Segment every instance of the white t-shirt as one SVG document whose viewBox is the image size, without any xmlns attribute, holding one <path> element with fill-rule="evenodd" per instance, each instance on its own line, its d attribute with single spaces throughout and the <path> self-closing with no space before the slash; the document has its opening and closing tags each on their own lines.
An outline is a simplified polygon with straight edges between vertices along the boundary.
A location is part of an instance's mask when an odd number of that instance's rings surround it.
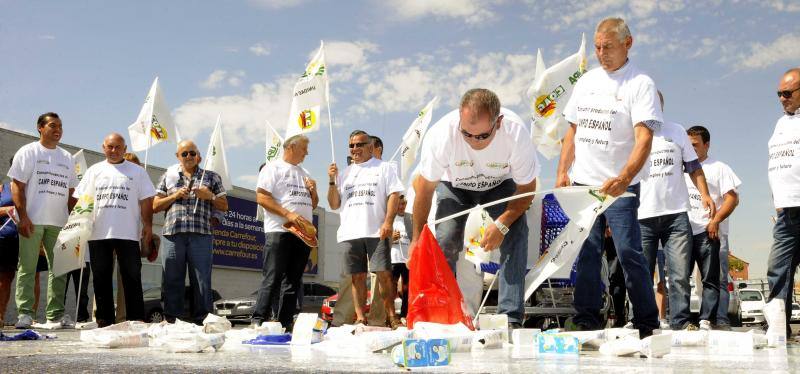
<svg viewBox="0 0 800 374">
<path fill-rule="evenodd" d="M 340 226 L 337 232 L 337 242 L 361 238 L 372 237 L 379 237 L 379 230 L 386 216 L 388 196 L 392 193 L 402 193 L 404 188 L 396 173 L 396 169 L 386 162 L 373 158 L 363 163 L 350 165 L 337 177 L 337 186 L 341 201 Z"/>
<path fill-rule="evenodd" d="M 408 260 L 408 247 L 410 243 L 410 239 L 407 234 L 403 216 L 397 215 L 395 218 L 393 225 L 393 230 L 399 231 L 400 235 L 398 242 L 393 242 L 391 250 L 391 261 L 393 264 L 398 263 L 406 263 Z"/>
<path fill-rule="evenodd" d="M 769 156 L 768 167 L 768 175 L 775 208 L 795 207 L 800 206 L 800 114 L 791 115 L 785 115 L 778 120 L 773 134 L 768 143 Z"/>
<path fill-rule="evenodd" d="M 474 191 L 485 191 L 495 187 L 505 180 L 511 178 L 518 184 L 528 184 L 538 176 L 540 171 L 540 164 L 528 129 L 517 115 L 508 109 L 502 108 L 500 113 L 504 115 L 502 122 L 490 144 L 482 150 L 475 150 L 466 141 L 460 130 L 460 115 L 458 110 L 451 111 L 432 126 L 426 134 L 422 148 L 419 169 L 421 175 L 428 181 L 448 181 L 457 188 Z"/>
<path fill-rule="evenodd" d="M 698 158 L 693 147 L 689 141 L 685 130 L 681 125 L 670 122 L 664 122 L 659 130 L 655 130 L 649 160 L 649 177 L 641 181 L 640 204 L 638 211 L 638 218 L 643 219 L 688 211 L 689 207 L 687 186 L 684 180 L 684 162 L 694 161 Z"/>
<path fill-rule="evenodd" d="M 77 186 L 78 182 L 74 168 L 74 162 L 71 155 L 59 146 L 54 149 L 48 149 L 38 142 L 34 142 L 21 147 L 15 154 L 10 168 L 7 173 L 8 177 L 17 180 L 26 184 L 25 196 L 27 213 L 33 225 L 44 225 L 63 226 L 66 222 L 69 214 L 68 205 L 69 189 Z"/>
<path fill-rule="evenodd" d="M 154 196 L 156 192 L 148 174 L 142 167 L 126 160 L 119 164 L 112 164 L 105 160 L 90 166 L 72 196 L 79 197 L 88 186 L 86 185 L 94 179 L 95 197 L 95 218 L 92 235 L 89 240 L 119 239 L 139 241 L 141 236 L 140 228 L 141 218 L 140 201 Z"/>
<path fill-rule="evenodd" d="M 708 187 L 710 196 L 714 202 L 717 210 L 719 210 L 724 200 L 724 195 L 730 191 L 735 191 L 741 185 L 741 181 L 728 165 L 722 162 L 714 160 L 709 157 L 705 161 L 701 162 Z M 704 232 L 710 220 L 708 213 L 702 205 L 699 192 L 692 182 L 688 174 L 684 174 L 685 182 L 689 192 L 689 200 L 690 204 L 689 217 L 692 229 L 694 235 Z M 728 235 L 728 218 L 719 224 L 718 231 L 720 235 Z"/>
<path fill-rule="evenodd" d="M 290 164 L 279 158 L 267 164 L 259 173 L 257 187 L 270 193 L 277 203 L 283 207 L 302 216 L 312 223 L 313 213 L 311 194 L 305 186 L 305 180 L 309 175 L 302 167 Z M 282 225 L 286 222 L 285 217 L 270 212 L 265 209 L 264 228 L 265 233 L 274 232 L 286 232 Z"/>
<path fill-rule="evenodd" d="M 565 119 L 577 127 L 574 141 L 575 147 L 575 159 L 570 172 L 571 180 L 580 184 L 593 185 L 601 185 L 609 178 L 618 176 L 626 164 L 635 145 L 634 126 L 639 123 L 647 121 L 663 122 L 662 113 L 654 81 L 630 62 L 616 71 L 608 73 L 601 67 L 593 69 L 585 74 L 578 80 L 573 93 L 564 110 Z M 631 181 L 631 185 L 636 184 L 648 174 L 648 167 L 647 163 Z"/>
</svg>

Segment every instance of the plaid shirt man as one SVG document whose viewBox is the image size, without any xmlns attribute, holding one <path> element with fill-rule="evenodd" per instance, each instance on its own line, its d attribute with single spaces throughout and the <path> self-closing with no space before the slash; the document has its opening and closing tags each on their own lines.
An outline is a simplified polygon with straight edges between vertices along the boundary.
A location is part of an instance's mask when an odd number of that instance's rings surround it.
<svg viewBox="0 0 800 374">
<path fill-rule="evenodd" d="M 179 233 L 189 233 L 212 234 L 210 222 L 212 214 L 212 202 L 208 200 L 201 200 L 197 205 L 197 212 L 193 213 L 197 199 L 192 192 L 190 198 L 177 200 L 165 211 L 165 220 L 163 228 L 163 235 L 171 235 Z M 159 196 L 169 196 L 185 186 L 190 185 L 194 188 L 200 186 L 202 177 L 202 185 L 208 187 L 216 197 L 227 195 L 218 174 L 207 169 L 203 176 L 203 169 L 198 167 L 193 175 L 191 181 L 182 173 L 182 167 L 178 166 L 172 167 L 161 177 L 156 190 Z"/>
</svg>

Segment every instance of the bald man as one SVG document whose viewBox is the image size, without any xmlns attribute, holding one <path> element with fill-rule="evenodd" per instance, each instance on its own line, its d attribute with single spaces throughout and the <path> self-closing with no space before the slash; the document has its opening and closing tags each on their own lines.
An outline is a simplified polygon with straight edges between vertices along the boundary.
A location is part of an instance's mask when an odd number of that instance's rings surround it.
<svg viewBox="0 0 800 374">
<path fill-rule="evenodd" d="M 201 322 L 212 309 L 211 273 L 212 269 L 212 233 L 211 224 L 212 210 L 224 212 L 228 210 L 227 196 L 220 177 L 216 172 L 201 169 L 199 165 L 202 159 L 195 143 L 186 139 L 178 144 L 176 155 L 180 165 L 168 169 L 160 179 L 153 205 L 154 213 L 166 211 L 163 229 L 164 241 L 162 242 L 164 275 L 163 283 L 164 311 L 166 320 L 172 323 L 177 318 L 183 316 L 186 272 L 188 266 L 190 284 L 193 291 L 193 315 L 187 317 L 195 322 Z"/>
<path fill-rule="evenodd" d="M 77 198 L 93 186 L 95 197 L 95 218 L 92 235 L 89 240 L 91 270 L 94 274 L 93 282 L 96 302 L 96 321 L 101 328 L 115 323 L 115 312 L 112 283 L 115 253 L 125 293 L 126 320 L 144 320 L 144 311 L 141 278 L 140 240 L 149 243 L 152 239 L 153 198 L 155 190 L 146 171 L 140 166 L 124 159 L 127 147 L 124 139 L 120 134 L 112 133 L 105 137 L 102 146 L 106 159 L 88 168 L 73 196 Z"/>
<path fill-rule="evenodd" d="M 774 132 L 768 144 L 769 159 L 768 168 L 768 176 L 775 207 L 777 211 L 777 220 L 773 230 L 774 241 L 769 257 L 767 275 L 770 289 L 768 300 L 779 299 L 785 300 L 787 337 L 791 336 L 791 327 L 788 323 L 791 311 L 795 270 L 800 262 L 800 148 L 800 66 L 789 70 L 783 74 L 779 81 L 777 92 L 783 113 L 775 125 Z"/>
</svg>

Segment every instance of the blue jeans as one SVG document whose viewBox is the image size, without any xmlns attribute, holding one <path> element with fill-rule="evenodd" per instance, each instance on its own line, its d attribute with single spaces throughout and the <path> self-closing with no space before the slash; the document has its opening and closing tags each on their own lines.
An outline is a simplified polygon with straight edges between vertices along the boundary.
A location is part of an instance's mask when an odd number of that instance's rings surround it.
<svg viewBox="0 0 800 374">
<path fill-rule="evenodd" d="M 775 298 L 784 300 L 786 305 L 787 337 L 791 335 L 791 328 L 789 322 L 791 313 L 792 293 L 794 282 L 795 269 L 800 263 L 800 207 L 778 209 L 776 223 L 773 229 L 774 242 L 769 257 L 767 275 L 769 286 L 769 293 L 768 302 Z"/>
<path fill-rule="evenodd" d="M 729 284 L 728 280 L 729 270 L 729 261 L 728 257 L 729 253 L 728 235 L 720 235 L 720 250 L 719 254 L 720 270 L 720 292 L 717 316 L 717 325 L 730 325 L 730 322 L 728 314 L 730 295 L 728 289 Z"/>
<path fill-rule="evenodd" d="M 707 232 L 693 235 L 692 251 L 693 263 L 696 262 L 700 270 L 703 290 L 699 320 L 707 320 L 716 324 L 717 311 L 719 305 L 720 267 L 719 262 L 720 244 L 719 240 L 713 240 L 709 238 Z"/>
<path fill-rule="evenodd" d="M 690 300 L 691 288 L 689 280 L 691 275 L 692 233 L 690 223 L 686 212 L 677 213 L 643 219 L 639 220 L 644 255 L 647 260 L 649 268 L 649 274 L 653 274 L 655 270 L 657 252 L 660 243 L 664 251 L 668 274 L 669 290 L 668 294 L 670 327 L 674 330 L 684 328 L 689 321 L 690 315 Z"/>
<path fill-rule="evenodd" d="M 212 312 L 212 297 L 211 284 L 212 262 L 212 235 L 193 233 L 180 233 L 171 235 L 164 235 L 162 246 L 164 251 L 163 264 L 164 271 L 163 282 L 164 315 L 170 319 L 183 317 L 184 313 L 185 281 L 187 266 L 189 270 L 189 277 L 190 285 L 193 291 L 193 309 L 188 317 L 195 321 L 202 321 L 208 313 Z"/>
<path fill-rule="evenodd" d="M 507 314 L 510 322 L 522 323 L 524 319 L 524 281 L 528 252 L 527 248 L 528 228 L 524 215 L 518 218 L 510 227 L 499 249 L 501 266 L 497 274 L 499 278 L 498 309 L 498 314 Z M 510 196 L 516 191 L 516 185 L 511 179 L 507 179 L 497 186 L 487 191 L 473 191 L 455 188 L 448 182 L 440 182 L 437 188 L 437 219 L 471 208 L 478 204 L 486 203 Z M 436 238 L 442 249 L 451 269 L 455 273 L 456 265 L 459 255 L 464 247 L 464 228 L 467 216 L 462 216 L 436 225 Z M 503 203 L 486 208 L 491 217 L 495 219 L 504 212 L 507 204 Z"/>
<path fill-rule="evenodd" d="M 652 278 L 648 272 L 646 260 L 642 253 L 642 242 L 639 224 L 637 218 L 637 211 L 639 203 L 639 184 L 628 187 L 627 191 L 634 193 L 635 197 L 620 198 L 609 207 L 596 220 L 578 255 L 576 273 L 576 284 L 574 294 L 574 304 L 577 314 L 573 319 L 575 323 L 591 329 L 599 329 L 604 327 L 599 315 L 602 307 L 603 284 L 601 277 L 601 256 L 606 226 L 610 227 L 618 258 L 624 270 L 626 288 L 633 308 L 633 325 L 641 331 L 650 331 L 659 327 L 658 312 L 652 287 Z"/>
</svg>

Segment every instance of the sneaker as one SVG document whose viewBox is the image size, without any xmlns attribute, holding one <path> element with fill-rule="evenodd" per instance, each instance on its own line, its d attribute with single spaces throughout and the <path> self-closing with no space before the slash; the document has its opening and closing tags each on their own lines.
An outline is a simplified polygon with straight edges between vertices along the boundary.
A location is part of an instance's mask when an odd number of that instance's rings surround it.
<svg viewBox="0 0 800 374">
<path fill-rule="evenodd" d="M 711 324 L 710 321 L 706 320 L 701 320 L 699 323 L 699 329 L 707 331 L 712 330 Z"/>
<path fill-rule="evenodd" d="M 633 322 L 629 322 L 625 324 L 623 328 L 628 329 L 634 329 L 634 325 Z"/>
<path fill-rule="evenodd" d="M 73 328 L 75 327 L 75 323 L 72 319 L 70 315 L 66 314 L 59 320 L 59 321 L 63 329 L 64 328 Z"/>
<path fill-rule="evenodd" d="M 668 321 L 664 319 L 663 319 L 659 321 L 660 325 L 659 328 L 662 330 L 666 330 L 670 328 Z"/>
<path fill-rule="evenodd" d="M 697 331 L 699 330 L 698 326 L 692 323 L 687 323 L 683 329 L 685 331 Z"/>
<path fill-rule="evenodd" d="M 714 330 L 726 331 L 730 331 L 732 330 L 730 325 L 728 324 L 719 324 L 714 326 Z"/>
<path fill-rule="evenodd" d="M 15 323 L 15 328 L 20 329 L 30 329 L 33 323 L 33 320 L 31 316 L 26 314 L 21 314 L 18 316 L 18 320 L 16 324 Z"/>
<path fill-rule="evenodd" d="M 389 327 L 393 330 L 395 330 L 400 327 L 405 327 L 405 325 L 401 319 L 402 318 L 396 317 L 394 317 L 389 323 Z"/>
</svg>

